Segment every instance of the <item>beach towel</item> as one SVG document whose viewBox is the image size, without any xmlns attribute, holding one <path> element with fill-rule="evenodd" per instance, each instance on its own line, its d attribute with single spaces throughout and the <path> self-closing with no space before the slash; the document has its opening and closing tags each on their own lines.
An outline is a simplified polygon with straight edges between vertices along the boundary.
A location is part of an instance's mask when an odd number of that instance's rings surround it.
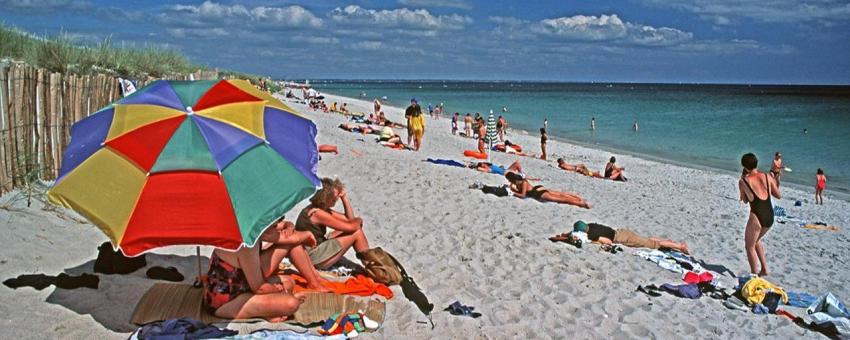
<svg viewBox="0 0 850 340">
<path fill-rule="evenodd" d="M 231 330 L 219 328 L 191 318 L 181 318 L 177 319 L 172 319 L 150 323 L 143 326 L 131 335 L 130 339 L 160 339 L 164 340 L 169 339 L 208 339 L 221 338 L 237 334 L 239 332 Z"/>
<path fill-rule="evenodd" d="M 370 278 L 363 275 L 357 275 L 342 282 L 331 281 L 326 283 L 325 287 L 329 288 L 336 294 L 363 296 L 380 295 L 387 299 L 393 299 L 393 292 L 385 285 L 376 282 Z M 295 281 L 296 285 L 294 289 L 295 292 L 308 292 L 312 291 L 307 286 L 307 280 L 298 274 L 293 274 L 289 276 Z"/>
<path fill-rule="evenodd" d="M 260 319 L 228 320 L 213 315 L 202 303 L 203 289 L 194 287 L 188 284 L 162 283 L 156 283 L 142 297 L 137 304 L 131 317 L 130 322 L 137 325 L 147 324 L 156 321 L 189 317 L 208 324 L 216 322 L 228 321 L 233 322 L 254 322 Z M 351 310 L 362 310 L 371 319 L 382 325 L 385 318 L 385 303 L 377 299 L 346 295 L 338 295 L 331 293 L 308 293 L 304 302 L 290 319 L 284 322 L 305 325 L 310 325 L 324 321 L 330 315 Z"/>
<path fill-rule="evenodd" d="M 265 329 L 256 331 L 250 334 L 237 335 L 225 338 L 229 340 L 343 340 L 348 338 L 343 335 L 324 336 L 316 335 L 306 332 L 298 332 L 291 330 L 271 330 Z"/>
<path fill-rule="evenodd" d="M 427 158 L 426 161 L 434 164 L 451 166 L 458 167 L 467 167 L 462 163 L 454 160 L 446 159 L 437 159 Z"/>
</svg>

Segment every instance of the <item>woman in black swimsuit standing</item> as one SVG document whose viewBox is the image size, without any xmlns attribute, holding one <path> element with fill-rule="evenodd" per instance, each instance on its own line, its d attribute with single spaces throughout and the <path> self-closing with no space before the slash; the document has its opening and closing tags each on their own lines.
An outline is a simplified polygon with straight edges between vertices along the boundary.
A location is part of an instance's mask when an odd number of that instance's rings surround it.
<svg viewBox="0 0 850 340">
<path fill-rule="evenodd" d="M 754 154 L 749 153 L 742 156 L 741 163 L 744 169 L 739 183 L 740 196 L 742 201 L 750 204 L 750 212 L 744 235 L 745 243 L 745 249 L 749 264 L 751 273 L 760 276 L 768 276 L 768 270 L 762 238 L 768 232 L 774 221 L 773 209 L 770 197 L 771 195 L 778 199 L 781 197 L 778 187 L 773 177 L 757 170 L 758 160 Z"/>
</svg>

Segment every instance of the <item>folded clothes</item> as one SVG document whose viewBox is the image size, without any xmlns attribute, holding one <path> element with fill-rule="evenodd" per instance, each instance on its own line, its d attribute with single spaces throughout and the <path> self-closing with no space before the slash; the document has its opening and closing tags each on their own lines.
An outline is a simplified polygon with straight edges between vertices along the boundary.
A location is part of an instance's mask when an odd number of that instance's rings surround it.
<svg viewBox="0 0 850 340">
<path fill-rule="evenodd" d="M 482 314 L 473 311 L 475 307 L 471 306 L 467 306 L 462 304 L 458 301 L 456 301 L 450 305 L 443 310 L 448 312 L 453 315 L 464 316 L 469 316 L 473 318 L 479 318 Z"/>
</svg>

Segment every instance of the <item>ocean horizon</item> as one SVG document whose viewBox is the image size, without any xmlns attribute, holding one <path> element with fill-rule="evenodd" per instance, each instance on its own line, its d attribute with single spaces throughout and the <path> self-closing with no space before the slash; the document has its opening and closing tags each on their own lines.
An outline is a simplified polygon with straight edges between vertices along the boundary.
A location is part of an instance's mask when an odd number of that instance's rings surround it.
<svg viewBox="0 0 850 340">
<path fill-rule="evenodd" d="M 850 193 L 850 140 L 850 85 L 704 84 L 526 81 L 426 80 L 345 80 L 322 79 L 310 81 L 317 90 L 360 99 L 384 98 L 385 104 L 405 107 L 414 96 L 424 108 L 444 103 L 446 117 L 455 112 L 487 115 L 492 109 L 495 116 L 504 115 L 512 128 L 535 136 L 546 118 L 550 138 L 602 149 L 613 154 L 626 153 L 686 166 L 740 172 L 740 156 L 751 151 L 759 157 L 759 170 L 768 171 L 775 151 L 782 153 L 784 166 L 793 170 L 783 174 L 782 181 L 803 189 L 813 189 L 816 169 L 823 168 L 828 178 L 827 190 L 846 198 Z M 590 119 L 596 119 L 597 130 L 590 130 Z M 636 120 L 639 127 L 637 133 L 631 128 Z"/>
</svg>

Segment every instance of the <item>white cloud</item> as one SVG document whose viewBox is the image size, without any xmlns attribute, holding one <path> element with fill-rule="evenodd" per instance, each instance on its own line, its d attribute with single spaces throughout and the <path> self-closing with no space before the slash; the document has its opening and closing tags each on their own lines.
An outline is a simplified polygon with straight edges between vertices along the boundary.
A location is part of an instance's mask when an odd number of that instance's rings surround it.
<svg viewBox="0 0 850 340">
<path fill-rule="evenodd" d="M 658 28 L 644 25 L 638 25 L 630 23 L 626 24 L 629 41 L 638 45 L 649 46 L 667 46 L 676 45 L 693 40 L 693 34 L 689 32 L 685 32 L 674 28 L 662 27 Z"/>
<path fill-rule="evenodd" d="M 835 21 L 844 22 L 850 21 L 850 2 L 843 0 L 822 0 L 810 1 L 788 0 L 680 0 L 676 1 L 658 0 L 641 0 L 645 3 L 659 7 L 672 8 L 696 14 L 703 19 L 711 21 L 719 25 L 733 24 L 733 18 L 744 18 L 773 23 L 812 22 L 828 24 Z"/>
<path fill-rule="evenodd" d="M 532 31 L 552 36 L 562 37 L 567 39 L 597 41 L 604 40 L 610 40 L 626 36 L 626 27 L 624 22 L 615 14 L 613 15 L 590 16 L 580 15 L 542 20 L 531 27 Z"/>
<path fill-rule="evenodd" d="M 62 0 L 0 0 L 0 7 L 4 10 L 9 10 L 31 12 L 49 12 L 61 10 L 73 10 L 78 11 L 88 9 L 92 7 L 92 3 L 88 1 Z"/>
<path fill-rule="evenodd" d="M 665 27 L 656 27 L 632 23 L 623 21 L 617 14 L 593 16 L 579 15 L 549 19 L 545 19 L 529 25 L 531 31 L 540 34 L 561 39 L 576 41 L 608 41 L 616 43 L 631 44 L 646 46 L 669 46 L 683 43 L 693 39 L 693 34 L 673 28 Z M 495 22 L 516 25 L 518 19 L 508 18 L 490 18 Z"/>
<path fill-rule="evenodd" d="M 170 35 L 179 38 L 208 39 L 218 38 L 228 36 L 230 35 L 230 32 L 222 28 L 170 28 L 165 31 Z"/>
<path fill-rule="evenodd" d="M 355 49 L 366 50 L 379 50 L 385 48 L 385 45 L 380 41 L 362 41 L 352 45 L 350 46 Z"/>
<path fill-rule="evenodd" d="M 324 37 L 302 36 L 296 36 L 291 39 L 292 42 L 300 42 L 312 44 L 335 44 L 339 42 L 339 39 L 332 37 Z"/>
<path fill-rule="evenodd" d="M 468 1 L 464 0 L 398 0 L 398 3 L 402 5 L 414 7 L 444 7 L 464 9 L 472 9 L 473 7 L 472 3 Z"/>
<path fill-rule="evenodd" d="M 244 25 L 248 24 L 279 28 L 321 27 L 322 20 L 306 9 L 300 6 L 272 7 L 261 6 L 250 8 L 240 5 L 222 5 L 208 0 L 199 5 L 175 5 L 170 7 L 164 12 L 159 14 L 158 18 L 164 23 L 184 27 L 217 27 L 233 25 Z"/>
<path fill-rule="evenodd" d="M 472 18 L 456 14 L 435 16 L 425 9 L 420 9 L 412 10 L 407 8 L 403 8 L 390 10 L 378 10 L 368 9 L 355 5 L 349 5 L 344 8 L 337 7 L 329 13 L 329 17 L 336 22 L 348 24 L 358 24 L 383 27 L 394 27 L 410 29 L 435 30 L 457 30 L 462 29 L 467 25 L 472 23 Z"/>
</svg>

